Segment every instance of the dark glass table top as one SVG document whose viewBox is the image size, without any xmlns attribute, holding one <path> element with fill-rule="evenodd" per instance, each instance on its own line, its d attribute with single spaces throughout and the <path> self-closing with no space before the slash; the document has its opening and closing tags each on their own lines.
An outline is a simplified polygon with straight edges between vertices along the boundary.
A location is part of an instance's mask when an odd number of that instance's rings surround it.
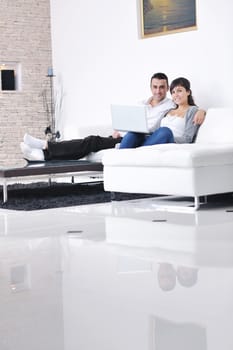
<svg viewBox="0 0 233 350">
<path fill-rule="evenodd" d="M 2 165 L 0 162 L 0 177 L 26 176 L 33 175 L 38 175 L 56 173 L 66 173 L 70 172 L 91 171 L 102 171 L 103 167 L 102 163 L 92 162 L 85 160 L 55 160 L 43 162 L 27 162 L 24 158 L 16 163 L 9 163 Z"/>
</svg>

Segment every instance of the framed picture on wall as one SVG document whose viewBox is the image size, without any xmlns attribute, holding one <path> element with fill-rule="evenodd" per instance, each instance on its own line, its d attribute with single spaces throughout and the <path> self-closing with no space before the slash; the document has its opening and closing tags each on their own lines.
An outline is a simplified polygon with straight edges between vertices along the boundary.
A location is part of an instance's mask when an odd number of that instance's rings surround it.
<svg viewBox="0 0 233 350">
<path fill-rule="evenodd" d="M 180 32 L 188 31 L 197 29 L 196 20 L 196 0 L 140 0 L 141 16 L 141 29 L 143 38 Z"/>
</svg>

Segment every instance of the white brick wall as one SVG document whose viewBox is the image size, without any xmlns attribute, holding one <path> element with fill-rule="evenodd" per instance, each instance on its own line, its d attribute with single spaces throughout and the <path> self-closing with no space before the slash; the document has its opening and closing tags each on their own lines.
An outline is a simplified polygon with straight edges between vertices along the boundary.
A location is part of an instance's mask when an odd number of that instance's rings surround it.
<svg viewBox="0 0 233 350">
<path fill-rule="evenodd" d="M 49 78 L 46 77 L 48 68 L 52 66 L 51 38 L 50 25 L 50 0 L 1 0 L 0 25 L 0 62 L 19 62 L 21 65 L 21 71 L 22 87 L 21 91 L 0 92 L 0 166 L 9 163 L 13 164 L 22 158 L 19 146 L 25 132 L 28 132 L 39 137 L 44 137 L 44 130 L 50 123 L 43 102 L 42 92 L 46 90 L 50 99 Z"/>
</svg>

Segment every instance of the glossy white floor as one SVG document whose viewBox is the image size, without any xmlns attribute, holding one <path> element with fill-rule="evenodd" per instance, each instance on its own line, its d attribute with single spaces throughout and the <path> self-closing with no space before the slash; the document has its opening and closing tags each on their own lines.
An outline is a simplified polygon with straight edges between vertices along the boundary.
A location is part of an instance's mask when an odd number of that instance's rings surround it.
<svg viewBox="0 0 233 350">
<path fill-rule="evenodd" d="M 0 346 L 1 350 L 206 350 L 233 350 L 233 212 L 222 206 L 205 208 L 193 213 L 167 211 L 158 209 L 153 199 L 122 202 L 27 212 L 0 210 L 0 217 Z"/>
</svg>

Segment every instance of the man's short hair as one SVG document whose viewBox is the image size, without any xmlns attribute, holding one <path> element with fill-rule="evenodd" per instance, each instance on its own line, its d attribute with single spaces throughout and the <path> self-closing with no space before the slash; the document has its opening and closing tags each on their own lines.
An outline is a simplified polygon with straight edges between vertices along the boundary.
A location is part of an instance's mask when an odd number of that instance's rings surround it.
<svg viewBox="0 0 233 350">
<path fill-rule="evenodd" d="M 152 84 L 152 79 L 166 80 L 167 84 L 167 86 L 169 86 L 168 79 L 167 75 L 164 73 L 159 72 L 154 74 L 153 75 L 151 78 L 151 82 Z"/>
</svg>

